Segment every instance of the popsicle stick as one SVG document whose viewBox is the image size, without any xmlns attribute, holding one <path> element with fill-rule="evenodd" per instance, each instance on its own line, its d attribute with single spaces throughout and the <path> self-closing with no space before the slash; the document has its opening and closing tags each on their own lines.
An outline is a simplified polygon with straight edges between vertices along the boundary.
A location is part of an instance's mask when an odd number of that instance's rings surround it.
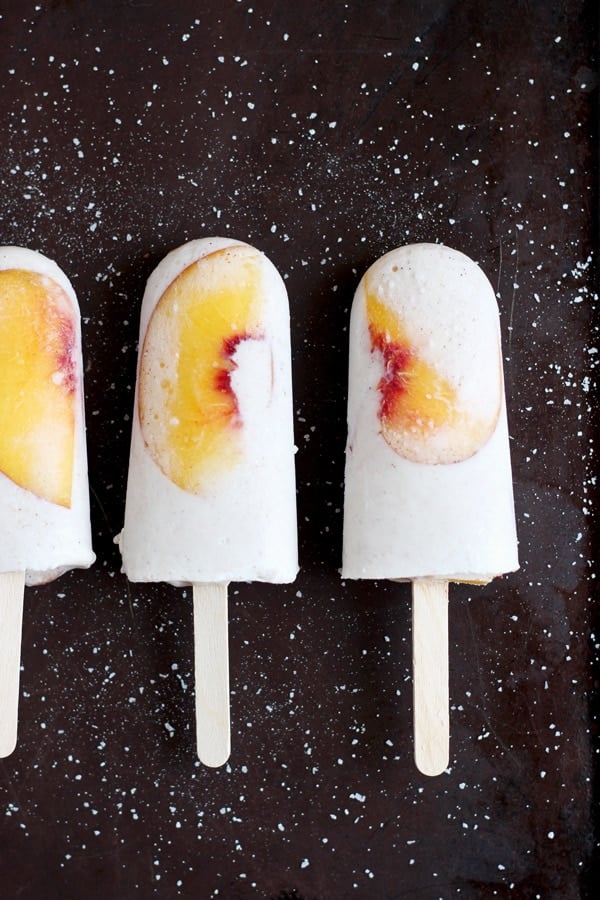
<svg viewBox="0 0 600 900">
<path fill-rule="evenodd" d="M 228 634 L 227 583 L 197 584 L 193 585 L 194 619 L 195 692 L 197 752 L 199 758 L 206 766 L 215 767 L 223 765 L 230 756 L 229 668 L 228 661 Z"/>
<path fill-rule="evenodd" d="M 0 759 L 8 756 L 15 750 L 17 739 L 20 665 L 24 586 L 24 572 L 0 573 Z"/>
<path fill-rule="evenodd" d="M 448 664 L 448 581 L 412 581 L 413 686 L 414 750 L 416 766 L 424 774 L 432 776 L 440 774 L 447 768 L 449 759 L 449 687 Z"/>
</svg>

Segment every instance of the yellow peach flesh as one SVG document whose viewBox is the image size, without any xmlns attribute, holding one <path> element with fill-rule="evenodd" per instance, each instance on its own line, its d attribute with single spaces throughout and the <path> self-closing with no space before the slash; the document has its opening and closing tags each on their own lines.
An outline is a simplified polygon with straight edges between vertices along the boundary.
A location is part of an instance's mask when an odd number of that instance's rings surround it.
<svg viewBox="0 0 600 900">
<path fill-rule="evenodd" d="M 75 328 L 72 305 L 64 290 L 51 278 L 31 271 L 8 269 L 0 272 L 0 470 L 16 484 L 45 500 L 66 507 L 70 507 L 73 473 L 75 412 L 77 378 L 74 357 Z"/>
<path fill-rule="evenodd" d="M 366 296 L 366 312 L 372 351 L 380 353 L 385 371 L 377 386 L 380 394 L 379 417 L 384 438 L 394 451 L 411 461 L 432 464 L 454 463 L 470 457 L 485 444 L 495 427 L 499 412 L 499 404 L 485 419 L 462 407 L 457 389 L 420 355 L 409 336 L 400 315 L 377 297 L 376 293 L 367 287 Z"/>
<path fill-rule="evenodd" d="M 213 478 L 237 463 L 240 457 L 239 434 L 240 422 L 237 400 L 229 378 L 236 366 L 233 357 L 240 341 L 260 336 L 262 301 L 260 290 L 260 257 L 256 251 L 245 246 L 233 246 L 202 257 L 179 274 L 160 297 L 149 322 L 140 359 L 138 393 L 139 420 L 145 443 L 153 460 L 172 482 L 187 492 L 202 493 Z"/>
</svg>

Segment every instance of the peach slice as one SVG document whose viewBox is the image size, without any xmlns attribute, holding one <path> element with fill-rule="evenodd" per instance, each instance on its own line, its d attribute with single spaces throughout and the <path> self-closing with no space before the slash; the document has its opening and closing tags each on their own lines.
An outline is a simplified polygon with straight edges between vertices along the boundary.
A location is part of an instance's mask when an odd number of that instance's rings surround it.
<svg viewBox="0 0 600 900">
<path fill-rule="evenodd" d="M 152 459 L 172 482 L 187 492 L 198 493 L 205 491 L 211 480 L 232 467 L 241 457 L 240 435 L 241 421 L 238 403 L 231 381 L 237 347 L 241 341 L 260 338 L 262 308 L 260 254 L 251 247 L 234 245 L 202 257 L 183 270 L 166 289 L 158 301 L 148 324 L 141 353 L 138 380 L 138 400 L 139 420 L 144 440 Z"/>
<path fill-rule="evenodd" d="M 439 366 L 426 359 L 399 314 L 379 299 L 367 284 L 366 295 L 366 312 L 372 352 L 380 355 L 385 370 L 377 386 L 380 396 L 378 415 L 385 440 L 396 453 L 410 461 L 431 464 L 451 464 L 467 459 L 483 447 L 495 429 L 499 414 L 501 396 L 499 376 L 497 400 L 484 414 L 465 405 L 461 396 L 465 373 L 441 373 L 439 369 L 445 365 L 442 358 Z M 500 356 L 498 362 L 500 376 Z"/>
<path fill-rule="evenodd" d="M 76 325 L 71 301 L 61 286 L 48 276 L 28 270 L 7 269 L 0 272 L 0 470 L 16 484 L 45 500 L 66 507 L 70 507 L 73 475 L 74 445 L 77 374 L 75 356 Z"/>
</svg>

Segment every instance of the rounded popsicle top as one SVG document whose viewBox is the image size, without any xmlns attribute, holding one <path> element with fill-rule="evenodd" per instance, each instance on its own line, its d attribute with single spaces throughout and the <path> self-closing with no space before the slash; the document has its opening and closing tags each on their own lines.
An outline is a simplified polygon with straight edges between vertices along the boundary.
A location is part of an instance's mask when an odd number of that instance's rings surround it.
<svg viewBox="0 0 600 900">
<path fill-rule="evenodd" d="M 242 430 L 253 411 L 243 410 L 242 394 L 251 402 L 259 395 L 268 403 L 273 388 L 271 372 L 261 365 L 247 366 L 243 379 L 238 379 L 238 356 L 268 347 L 269 320 L 273 318 L 273 306 L 287 310 L 287 297 L 279 275 L 263 253 L 243 242 L 214 238 L 194 241 L 169 254 L 150 277 L 142 313 L 143 340 L 140 348 L 137 385 L 138 417 L 146 448 L 163 473 L 181 489 L 198 494 L 205 493 L 217 479 L 225 475 L 242 455 Z"/>
<path fill-rule="evenodd" d="M 75 309 L 79 312 L 79 306 L 76 294 L 68 277 L 55 261 L 38 251 L 14 245 L 0 246 L 0 271 L 12 270 L 25 272 L 36 273 L 51 279 L 59 285 L 66 293 Z"/>
</svg>

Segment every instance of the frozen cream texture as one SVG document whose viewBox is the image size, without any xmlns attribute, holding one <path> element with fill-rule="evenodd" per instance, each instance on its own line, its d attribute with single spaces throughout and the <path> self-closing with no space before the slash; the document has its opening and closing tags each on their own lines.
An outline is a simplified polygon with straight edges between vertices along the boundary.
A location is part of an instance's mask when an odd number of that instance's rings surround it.
<svg viewBox="0 0 600 900">
<path fill-rule="evenodd" d="M 425 243 L 402 247 L 381 257 L 367 272 L 356 290 L 351 317 L 342 576 L 348 578 L 411 580 L 422 578 L 482 582 L 518 568 L 517 544 L 497 305 L 492 286 L 477 265 L 466 256 L 445 246 Z"/>
<path fill-rule="evenodd" d="M 253 581 L 284 583 L 294 581 L 298 570 L 289 309 L 285 286 L 275 267 L 262 253 L 240 242 L 222 238 L 206 238 L 190 242 L 167 255 L 149 278 L 142 304 L 139 353 L 124 527 L 118 538 L 123 560 L 123 570 L 131 581 L 164 581 L 177 584 Z M 237 413 L 224 421 L 223 466 L 191 490 L 176 484 L 143 437 L 153 425 L 140 418 L 140 369 L 146 333 L 157 305 L 175 278 L 198 261 L 231 248 L 240 248 L 259 274 L 260 320 L 256 333 L 242 334 L 234 342 L 228 338 L 235 323 L 223 321 L 223 343 L 231 360 L 224 402 L 232 391 Z M 151 385 L 153 358 L 144 357 L 145 381 Z M 223 380 L 223 356 L 214 362 L 216 384 Z M 220 429 L 210 433 L 210 440 L 223 440 Z M 163 364 L 171 379 L 173 367 Z"/>
<path fill-rule="evenodd" d="M 0 272 L 8 270 L 36 273 L 50 279 L 62 289 L 71 306 L 71 344 L 64 349 L 69 358 L 68 366 L 75 393 L 72 407 L 73 449 L 72 482 L 69 506 L 39 497 L 32 489 L 16 483 L 4 472 L 0 472 L 0 572 L 24 571 L 27 585 L 43 583 L 52 580 L 72 568 L 88 568 L 95 559 L 91 541 L 83 392 L 83 373 L 81 351 L 80 313 L 75 293 L 67 277 L 55 263 L 35 251 L 18 247 L 0 247 Z M 49 466 L 56 457 L 52 443 L 52 431 L 45 435 L 43 428 L 39 434 L 40 452 Z M 5 320 L 0 329 L 0 340 L 11 342 L 11 349 L 20 341 L 19 335 L 11 333 L 11 323 Z M 7 421 L 0 422 L 0 427 L 6 436 L 16 420 L 7 412 Z M 53 377 L 55 384 L 60 383 L 63 373 L 55 372 Z M 35 434 L 38 423 L 31 422 L 31 432 Z M 43 328 L 43 321 L 34 324 Z"/>
</svg>

